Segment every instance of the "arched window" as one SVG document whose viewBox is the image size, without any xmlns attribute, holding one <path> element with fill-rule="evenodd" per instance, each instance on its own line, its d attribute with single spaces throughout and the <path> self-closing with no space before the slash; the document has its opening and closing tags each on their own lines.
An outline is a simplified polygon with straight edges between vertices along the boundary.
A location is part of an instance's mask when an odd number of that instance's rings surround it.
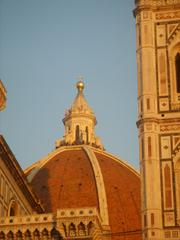
<svg viewBox="0 0 180 240">
<path fill-rule="evenodd" d="M 171 208 L 172 206 L 172 193 L 171 182 L 171 178 L 170 169 L 168 165 L 166 164 L 165 168 L 164 169 L 164 179 L 165 195 L 165 207 L 167 208 Z"/>
<path fill-rule="evenodd" d="M 16 240 L 22 240 L 23 239 L 22 234 L 23 233 L 19 230 L 16 234 Z"/>
<path fill-rule="evenodd" d="M 90 221 L 87 227 L 88 231 L 88 235 L 92 235 L 92 234 L 94 230 L 94 224 L 91 222 Z"/>
<path fill-rule="evenodd" d="M 17 215 L 18 211 L 18 206 L 16 202 L 14 201 L 16 200 L 11 200 L 9 207 L 9 216 L 12 217 Z"/>
<path fill-rule="evenodd" d="M 34 240 L 39 240 L 40 238 L 40 232 L 36 229 L 33 234 L 34 238 Z"/>
<path fill-rule="evenodd" d="M 78 235 L 81 236 L 85 236 L 86 235 L 85 226 L 82 222 L 78 225 Z"/>
<path fill-rule="evenodd" d="M 49 236 L 48 235 L 48 230 L 46 229 L 45 228 L 42 232 L 42 239 L 44 240 L 48 240 Z"/>
<path fill-rule="evenodd" d="M 80 132 L 79 125 L 77 125 L 76 127 L 76 131 L 75 135 L 76 133 L 76 138 L 75 139 L 76 143 L 80 142 Z"/>
<path fill-rule="evenodd" d="M 1 231 L 0 234 L 0 240 L 5 240 L 5 236 L 4 232 Z"/>
<path fill-rule="evenodd" d="M 72 237 L 76 236 L 76 228 L 74 224 L 72 222 L 69 227 L 69 236 Z"/>
<path fill-rule="evenodd" d="M 61 235 L 57 229 L 55 228 L 54 227 L 51 231 L 51 239 L 54 240 L 62 240 L 63 239 Z"/>
<path fill-rule="evenodd" d="M 14 240 L 14 235 L 12 231 L 9 231 L 7 235 L 7 240 Z"/>
<path fill-rule="evenodd" d="M 89 133 L 87 125 L 85 130 L 86 134 L 86 144 L 90 143 L 89 142 Z"/>
<path fill-rule="evenodd" d="M 28 229 L 25 233 L 25 240 L 31 240 L 31 234 L 29 230 Z"/>
<path fill-rule="evenodd" d="M 180 53 L 177 53 L 177 54 L 175 58 L 176 73 L 176 79 L 177 93 L 180 93 Z"/>
<path fill-rule="evenodd" d="M 15 216 L 15 212 L 14 208 L 11 207 L 10 210 L 10 216 Z"/>
</svg>

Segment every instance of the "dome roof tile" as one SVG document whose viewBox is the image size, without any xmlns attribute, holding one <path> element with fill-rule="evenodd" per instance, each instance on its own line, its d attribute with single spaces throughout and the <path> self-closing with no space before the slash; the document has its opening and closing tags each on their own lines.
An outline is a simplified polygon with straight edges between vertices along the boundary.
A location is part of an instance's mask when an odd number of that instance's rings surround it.
<svg viewBox="0 0 180 240">
<path fill-rule="evenodd" d="M 74 150 L 70 150 L 64 151 L 51 158 L 37 173 L 32 180 L 31 184 L 36 193 L 42 201 L 47 212 L 55 211 L 60 208 L 74 208 L 90 206 L 98 206 L 98 201 L 96 185 L 92 168 L 90 163 L 84 151 L 80 150 Z"/>
<path fill-rule="evenodd" d="M 36 194 L 42 201 L 47 212 L 56 212 L 57 209 L 72 208 L 79 208 L 96 207 L 100 213 L 100 201 L 97 186 L 97 177 L 95 174 L 90 157 L 82 146 L 70 146 L 59 150 L 62 148 L 57 149 L 54 153 L 49 155 L 49 159 L 46 158 L 44 164 L 38 165 L 39 164 L 33 166 L 39 170 L 30 168 L 29 175 L 35 170 L 35 174 L 32 179 L 31 184 Z M 140 176 L 134 169 L 127 165 L 122 161 L 104 151 L 96 149 L 87 145 L 86 147 L 95 154 L 96 160 L 99 165 L 103 180 L 107 202 L 109 223 L 114 240 L 119 239 L 122 232 L 128 232 L 126 233 L 140 231 L 141 227 L 140 206 Z M 139 235 L 132 238 L 130 234 L 128 239 L 138 240 L 142 238 Z"/>
</svg>

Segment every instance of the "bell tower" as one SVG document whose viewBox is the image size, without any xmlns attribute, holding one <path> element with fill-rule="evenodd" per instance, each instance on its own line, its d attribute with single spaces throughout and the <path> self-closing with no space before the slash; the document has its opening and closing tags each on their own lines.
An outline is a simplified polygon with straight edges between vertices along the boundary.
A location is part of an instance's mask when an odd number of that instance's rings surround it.
<svg viewBox="0 0 180 240">
<path fill-rule="evenodd" d="M 136 37 L 138 84 L 138 119 L 137 124 L 139 131 L 139 144 L 141 177 L 142 221 L 143 239 L 151 240 L 180 239 L 180 0 L 135 0 L 136 7 L 134 13 L 136 20 Z"/>
</svg>

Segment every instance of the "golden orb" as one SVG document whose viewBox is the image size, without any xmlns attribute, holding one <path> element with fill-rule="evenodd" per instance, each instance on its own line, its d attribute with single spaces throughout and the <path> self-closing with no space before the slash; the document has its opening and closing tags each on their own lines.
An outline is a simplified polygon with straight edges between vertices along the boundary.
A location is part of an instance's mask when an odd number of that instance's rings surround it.
<svg viewBox="0 0 180 240">
<path fill-rule="evenodd" d="M 84 89 L 84 85 L 85 86 L 83 81 L 78 81 L 76 85 L 76 86 L 78 90 L 78 91 L 82 91 Z"/>
</svg>

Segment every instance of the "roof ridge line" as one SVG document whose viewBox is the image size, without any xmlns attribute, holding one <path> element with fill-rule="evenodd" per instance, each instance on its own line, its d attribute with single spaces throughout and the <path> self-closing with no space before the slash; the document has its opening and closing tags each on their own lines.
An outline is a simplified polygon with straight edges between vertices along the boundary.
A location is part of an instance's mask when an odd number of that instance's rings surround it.
<svg viewBox="0 0 180 240">
<path fill-rule="evenodd" d="M 108 226 L 109 224 L 109 218 L 108 209 L 106 192 L 105 187 L 104 181 L 100 166 L 98 160 L 95 155 L 91 148 L 85 145 L 81 147 L 86 153 L 88 156 L 92 166 L 95 178 L 97 189 L 99 201 L 100 215 L 102 219 L 103 225 Z"/>
<path fill-rule="evenodd" d="M 106 156 L 108 156 L 112 158 L 116 158 L 113 160 L 117 160 L 116 161 L 124 166 L 128 167 L 129 170 L 134 173 L 138 176 L 140 176 L 140 174 L 139 170 L 134 167 L 129 163 L 125 160 L 123 160 L 119 157 L 111 153 L 104 151 L 98 150 L 100 149 L 92 148 L 96 150 L 95 151 L 99 152 Z"/>
<path fill-rule="evenodd" d="M 24 171 L 25 175 L 26 174 L 28 174 L 27 178 L 29 182 L 30 181 L 31 182 L 34 177 L 39 170 L 53 157 L 57 154 L 68 149 L 69 150 L 72 150 L 68 148 L 70 148 L 70 146 L 64 146 L 60 148 L 58 148 L 49 153 L 48 155 L 43 157 L 39 160 L 26 169 Z M 74 148 L 76 147 L 80 147 L 78 146 L 73 146 Z M 28 171 L 30 171 L 29 175 L 28 172 Z M 71 147 L 72 149 L 72 146 Z"/>
</svg>

